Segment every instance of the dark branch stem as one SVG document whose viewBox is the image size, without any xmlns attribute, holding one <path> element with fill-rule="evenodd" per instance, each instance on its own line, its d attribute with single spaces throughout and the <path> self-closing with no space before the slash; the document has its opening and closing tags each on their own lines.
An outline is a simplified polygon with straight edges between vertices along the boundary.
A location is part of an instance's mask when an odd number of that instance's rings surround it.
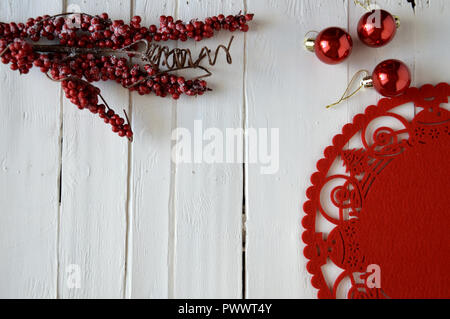
<svg viewBox="0 0 450 319">
<path fill-rule="evenodd" d="M 97 54 L 119 53 L 139 55 L 142 55 L 142 52 L 134 51 L 129 51 L 121 49 L 117 50 L 110 49 L 90 48 L 84 48 L 70 47 L 59 45 L 40 45 L 32 44 L 34 51 L 41 53 L 57 53 L 80 54 L 90 54 L 88 53 Z"/>
<path fill-rule="evenodd" d="M 188 69 L 200 69 L 207 73 L 195 79 L 198 79 L 210 76 L 211 72 L 206 68 L 199 64 L 207 57 L 208 64 L 212 66 L 216 64 L 221 49 L 225 52 L 227 64 L 232 64 L 232 59 L 230 53 L 230 48 L 234 37 L 231 37 L 227 46 L 223 45 L 219 45 L 214 52 L 207 47 L 203 47 L 195 61 L 190 50 L 177 48 L 170 49 L 166 46 L 151 44 L 145 39 L 137 41 L 121 49 L 83 48 L 70 47 L 59 45 L 41 45 L 33 44 L 33 48 L 36 52 L 45 53 L 65 53 L 72 57 L 81 54 L 115 54 L 120 53 L 137 56 L 144 62 L 149 63 L 155 70 L 159 70 L 159 66 L 165 66 L 168 70 L 160 71 L 155 75 L 159 75 L 169 71 L 176 71 Z M 140 43 L 144 43 L 145 47 L 139 51 L 129 49 L 134 47 Z M 144 79 L 133 84 L 132 87 L 143 82 Z"/>
</svg>

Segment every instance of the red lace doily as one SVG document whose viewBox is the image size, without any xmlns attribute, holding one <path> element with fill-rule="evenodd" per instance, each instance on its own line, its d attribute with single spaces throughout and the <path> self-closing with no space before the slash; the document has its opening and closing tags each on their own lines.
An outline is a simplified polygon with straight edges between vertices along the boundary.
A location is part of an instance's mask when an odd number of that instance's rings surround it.
<svg viewBox="0 0 450 319">
<path fill-rule="evenodd" d="M 303 253 L 308 260 L 307 269 L 312 275 L 311 284 L 318 289 L 318 298 L 336 298 L 340 296 L 351 298 L 450 298 L 450 152 L 450 112 L 443 107 L 450 95 L 450 86 L 445 82 L 436 86 L 426 85 L 420 88 L 410 88 L 404 95 L 394 98 L 383 98 L 378 104 L 367 107 L 364 114 L 355 115 L 353 123 L 344 125 L 341 134 L 334 136 L 332 146 L 325 148 L 324 157 L 316 163 L 318 171 L 311 176 L 312 185 L 307 191 L 307 200 L 303 208 L 306 215 L 301 222 L 305 229 L 302 238 L 306 245 Z M 412 102 L 418 113 L 409 120 L 394 110 Z M 379 286 L 368 285 L 366 278 L 373 273 L 367 270 L 369 265 L 377 265 L 379 269 Z M 384 124 L 377 128 L 381 118 Z"/>
</svg>

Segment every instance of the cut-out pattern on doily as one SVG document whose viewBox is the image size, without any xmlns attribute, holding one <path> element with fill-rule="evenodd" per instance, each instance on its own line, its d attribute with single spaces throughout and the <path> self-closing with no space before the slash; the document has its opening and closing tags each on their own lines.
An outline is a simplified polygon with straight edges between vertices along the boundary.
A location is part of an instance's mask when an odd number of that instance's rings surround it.
<svg viewBox="0 0 450 319">
<path fill-rule="evenodd" d="M 345 280 L 350 283 L 346 293 L 346 298 L 450 298 L 450 237 L 448 233 L 450 226 L 450 112 L 443 107 L 450 95 L 450 86 L 445 82 L 436 86 L 426 85 L 420 88 L 411 88 L 401 97 L 381 99 L 378 104 L 367 107 L 364 114 L 355 115 L 353 123 L 344 125 L 341 134 L 334 136 L 332 146 L 325 148 L 324 157 L 316 163 L 318 171 L 311 176 L 312 185 L 307 191 L 307 200 L 303 207 L 305 214 L 302 223 L 305 229 L 302 238 L 306 245 L 304 255 L 308 258 L 307 269 L 312 275 L 311 284 L 318 289 L 318 298 L 336 298 L 339 287 Z M 392 110 L 408 103 L 413 103 L 418 113 L 410 121 Z M 379 288 L 366 283 L 365 278 L 372 274 L 368 269 L 369 264 L 379 266 Z M 324 274 L 324 266 L 331 263 L 338 267 L 340 272 L 332 282 Z M 376 128 L 372 124 L 381 117 L 394 119 L 402 128 L 386 125 Z M 319 217 L 332 225 L 331 231 L 325 232 L 317 226 Z M 332 173 L 336 162 L 344 168 L 346 173 Z M 358 138 L 362 147 L 352 148 L 354 138 Z M 333 182 L 333 188 L 324 197 L 328 184 Z M 324 199 L 330 202 L 324 206 Z"/>
</svg>

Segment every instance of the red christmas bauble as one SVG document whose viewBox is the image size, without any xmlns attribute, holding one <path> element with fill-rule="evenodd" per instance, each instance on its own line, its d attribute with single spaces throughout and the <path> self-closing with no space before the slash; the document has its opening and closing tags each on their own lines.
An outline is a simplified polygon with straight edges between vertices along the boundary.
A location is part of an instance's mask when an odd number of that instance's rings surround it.
<svg viewBox="0 0 450 319">
<path fill-rule="evenodd" d="M 358 35 L 360 40 L 365 44 L 371 47 L 379 47 L 383 46 L 391 41 L 395 36 L 397 27 L 395 19 L 390 13 L 384 10 L 373 10 L 370 12 L 368 12 L 362 16 L 358 23 L 357 30 Z"/>
<path fill-rule="evenodd" d="M 325 63 L 330 64 L 336 64 L 340 63 L 346 59 L 350 54 L 352 50 L 353 43 L 350 35 L 344 30 L 340 28 L 336 27 L 330 27 L 320 32 L 316 38 L 314 47 L 315 53 L 319 59 Z"/>
<path fill-rule="evenodd" d="M 374 70 L 372 74 L 372 79 L 374 88 L 382 95 L 388 97 L 392 97 L 397 96 L 405 92 L 409 87 L 411 83 L 411 74 L 409 69 L 406 64 L 398 60 L 393 59 L 389 59 L 382 62 L 377 65 Z"/>
</svg>

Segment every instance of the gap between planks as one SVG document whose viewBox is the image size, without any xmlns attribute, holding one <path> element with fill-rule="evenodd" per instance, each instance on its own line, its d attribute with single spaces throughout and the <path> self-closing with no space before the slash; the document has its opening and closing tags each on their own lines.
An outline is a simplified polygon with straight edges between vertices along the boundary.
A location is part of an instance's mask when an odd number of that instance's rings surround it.
<svg viewBox="0 0 450 319">
<path fill-rule="evenodd" d="M 176 247 L 176 183 L 177 166 L 171 159 L 170 168 L 170 185 L 168 209 L 169 215 L 168 228 L 168 251 L 167 255 L 168 275 L 168 298 L 173 299 L 175 296 L 175 269 Z M 177 115 L 177 100 L 172 100 L 171 125 L 172 130 L 177 127 L 178 116 Z M 179 19 L 179 0 L 175 1 L 174 18 Z M 176 144 L 176 140 L 171 140 L 171 151 Z M 178 46 L 178 41 L 176 41 L 176 46 Z"/>
<path fill-rule="evenodd" d="M 246 299 L 246 271 L 247 273 L 246 264 L 246 242 L 247 244 L 246 235 L 246 225 L 247 217 L 246 213 L 247 197 L 247 177 L 246 160 L 248 157 L 248 153 L 246 139 L 244 133 L 243 138 L 243 143 L 242 141 L 244 159 L 242 167 L 243 170 L 242 175 L 243 176 L 242 181 L 243 185 L 242 190 L 242 220 L 241 224 L 242 232 L 241 236 L 242 244 L 242 299 Z M 247 33 L 244 33 L 243 58 L 243 81 L 242 85 L 243 89 L 242 117 L 242 127 L 244 131 L 248 125 L 247 110 L 247 94 L 246 90 L 247 62 Z M 247 13 L 247 0 L 243 0 L 243 8 L 245 13 Z"/>
<path fill-rule="evenodd" d="M 133 232 L 131 228 L 133 220 L 132 181 L 133 171 L 132 167 L 133 159 L 133 143 L 129 142 L 127 151 L 128 155 L 127 160 L 127 192 L 125 212 L 125 216 L 126 220 L 125 225 L 126 228 L 125 233 L 125 251 L 123 285 L 123 299 L 131 298 L 132 294 L 132 259 L 133 245 L 133 237 L 132 239 Z M 133 103 L 132 92 L 128 90 L 128 115 L 132 124 L 133 118 Z M 130 0 L 130 12 L 129 17 L 130 21 L 135 14 L 136 0 Z M 133 58 L 128 58 L 131 63 Z"/>
<path fill-rule="evenodd" d="M 59 164 L 58 189 L 59 194 L 58 195 L 57 225 L 56 240 L 56 262 L 55 299 L 60 299 L 61 294 L 60 291 L 60 267 L 61 245 L 60 239 L 61 237 L 61 215 L 62 193 L 62 173 L 63 143 L 63 118 L 64 104 L 63 100 L 65 96 L 62 87 L 60 87 L 60 112 L 59 139 L 59 156 L 58 160 Z M 67 11 L 68 0 L 62 0 L 62 13 Z"/>
</svg>

